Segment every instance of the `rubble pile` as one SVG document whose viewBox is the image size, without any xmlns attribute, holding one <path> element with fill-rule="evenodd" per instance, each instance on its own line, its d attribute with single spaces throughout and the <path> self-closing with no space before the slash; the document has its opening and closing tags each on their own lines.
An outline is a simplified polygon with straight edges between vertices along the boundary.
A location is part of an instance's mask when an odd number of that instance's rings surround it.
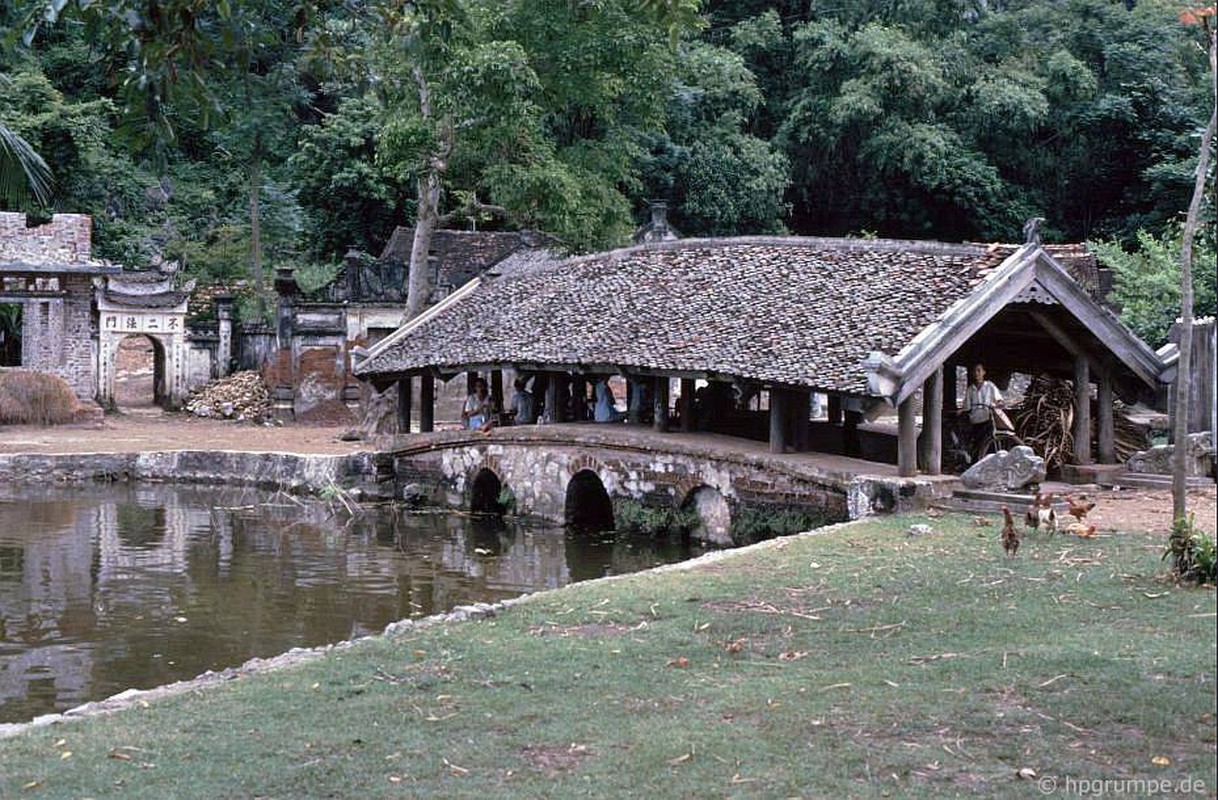
<svg viewBox="0 0 1218 800">
<path fill-rule="evenodd" d="M 271 418 L 273 406 L 269 392 L 259 373 L 252 371 L 243 371 L 224 378 L 214 380 L 192 393 L 185 405 L 187 411 L 199 417 L 213 417 L 240 420 L 264 421 Z"/>
</svg>

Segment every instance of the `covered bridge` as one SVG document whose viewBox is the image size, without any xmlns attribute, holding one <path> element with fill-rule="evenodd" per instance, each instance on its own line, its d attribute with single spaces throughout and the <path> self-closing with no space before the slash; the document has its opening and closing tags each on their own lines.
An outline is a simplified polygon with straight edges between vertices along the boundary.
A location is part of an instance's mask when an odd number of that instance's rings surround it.
<svg viewBox="0 0 1218 800">
<path fill-rule="evenodd" d="M 1079 463 L 1113 462 L 1113 398 L 1134 400 L 1156 392 L 1166 368 L 1159 357 L 1094 297 L 1094 264 L 1080 247 L 955 244 L 909 241 L 775 237 L 660 241 L 583 257 L 503 263 L 473 280 L 375 346 L 353 371 L 381 388 L 398 382 L 401 412 L 408 416 L 415 377 L 420 380 L 420 429 L 430 430 L 434 381 L 466 372 L 512 369 L 547 376 L 548 406 L 557 408 L 559 393 L 594 376 L 620 375 L 652 395 L 656 428 L 669 427 L 670 387 L 679 379 L 680 399 L 675 408 L 681 431 L 695 427 L 695 381 L 707 381 L 709 404 L 715 396 L 759 397 L 754 415 L 764 413 L 771 451 L 829 447 L 848 454 L 859 423 L 886 408 L 898 408 L 897 464 L 902 475 L 941 472 L 944 407 L 957 402 L 956 368 L 982 358 L 999 381 L 1011 373 L 1048 373 L 1073 380 L 1080 401 L 1075 420 L 1075 453 Z M 810 409 L 815 395 L 827 396 L 827 422 L 810 424 Z M 1094 385 L 1099 417 L 1093 440 L 1089 408 Z M 925 432 L 919 445 L 916 398 L 922 401 Z"/>
</svg>

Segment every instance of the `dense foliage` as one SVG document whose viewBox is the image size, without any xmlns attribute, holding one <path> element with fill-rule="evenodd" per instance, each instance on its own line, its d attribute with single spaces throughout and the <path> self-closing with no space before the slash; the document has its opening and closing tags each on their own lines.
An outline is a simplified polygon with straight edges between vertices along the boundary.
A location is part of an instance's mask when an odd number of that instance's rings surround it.
<svg viewBox="0 0 1218 800">
<path fill-rule="evenodd" d="M 544 229 L 577 251 L 620 245 L 646 216 L 648 199 L 666 199 L 673 224 L 686 236 L 779 233 L 1014 241 L 1028 216 L 1045 216 L 1048 240 L 1107 240 L 1135 328 L 1154 340 L 1162 322 L 1142 319 L 1139 297 L 1164 298 L 1137 261 L 1157 261 L 1189 200 L 1198 129 L 1208 117 L 1211 101 L 1197 32 L 1179 23 L 1180 4 L 1163 0 L 907 0 L 805 0 L 607 0 L 575 4 L 560 0 L 440 0 L 286 3 L 281 0 L 61 2 L 26 0 L 0 6 L 0 27 L 8 32 L 0 59 L 0 128 L 42 154 L 54 175 L 51 200 L 6 190 L 4 207 L 94 214 L 99 255 L 139 266 L 161 257 L 182 260 L 190 272 L 215 280 L 257 276 L 267 266 L 337 261 L 350 247 L 377 252 L 395 226 L 426 218 L 438 225 Z"/>
</svg>

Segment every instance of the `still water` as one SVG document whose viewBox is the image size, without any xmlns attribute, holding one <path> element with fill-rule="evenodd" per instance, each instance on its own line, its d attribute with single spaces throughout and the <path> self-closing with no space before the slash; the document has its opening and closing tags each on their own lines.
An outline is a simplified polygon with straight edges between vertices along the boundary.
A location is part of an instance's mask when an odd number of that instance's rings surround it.
<svg viewBox="0 0 1218 800">
<path fill-rule="evenodd" d="M 581 580 L 636 571 L 698 555 L 686 542 L 573 532 L 445 513 L 412 513 L 390 506 L 363 511 L 353 518 L 324 504 L 244 489 L 117 485 L 74 489 L 0 489 L 0 722 L 16 722 L 106 697 L 129 688 L 148 688 L 300 647 L 325 644 L 377 632 L 391 621 L 443 612 L 461 604 L 496 601 Z"/>
</svg>

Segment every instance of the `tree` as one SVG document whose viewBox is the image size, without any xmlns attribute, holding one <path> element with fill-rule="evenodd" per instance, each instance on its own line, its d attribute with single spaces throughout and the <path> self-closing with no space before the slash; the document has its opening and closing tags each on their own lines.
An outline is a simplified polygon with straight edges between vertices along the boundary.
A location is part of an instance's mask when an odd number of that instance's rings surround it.
<svg viewBox="0 0 1218 800">
<path fill-rule="evenodd" d="M 1127 250 L 1117 239 L 1089 243 L 1104 265 L 1112 269 L 1114 276 L 1112 299 L 1119 307 L 1122 322 L 1151 346 L 1158 347 L 1167 342 L 1169 330 L 1179 315 L 1182 280 L 1181 270 L 1182 224 L 1157 235 L 1148 231 L 1137 232 L 1137 249 Z M 1218 314 L 1218 291 L 1212 281 L 1197 283 L 1193 305 L 1193 314 L 1202 316 Z M 1193 262 L 1212 265 L 1218 256 L 1215 250 L 1215 242 L 1212 232 L 1207 236 L 1198 237 Z"/>
<path fill-rule="evenodd" d="M 416 182 L 415 238 L 412 246 L 407 316 L 419 313 L 428 297 L 430 276 L 427 261 L 431 233 L 444 221 L 491 211 L 520 226 L 539 227 L 559 236 L 575 251 L 620 243 L 632 226 L 628 193 L 641 187 L 638 172 L 646 135 L 662 128 L 673 63 L 672 35 L 690 25 L 692 2 L 628 0 L 573 4 L 560 0 L 502 3 L 485 0 L 434 0 L 376 7 L 380 36 L 372 50 L 388 116 L 377 146 L 382 161 Z"/>
<path fill-rule="evenodd" d="M 1173 439 L 1175 444 L 1172 487 L 1174 520 L 1178 525 L 1186 522 L 1187 503 L 1186 488 L 1189 399 L 1188 383 L 1190 379 L 1193 318 L 1193 290 L 1192 273 L 1193 247 L 1198 221 L 1208 179 L 1210 152 L 1218 122 L 1218 27 L 1214 7 L 1202 11 L 1196 8 L 1181 15 L 1181 21 L 1187 24 L 1201 22 L 1206 38 L 1212 106 L 1209 120 L 1201 137 L 1194 187 L 1182 235 L 1181 254 L 1181 320 L 1175 396 L 1175 413 Z"/>
<path fill-rule="evenodd" d="M 39 43 L 47 30 L 67 18 L 81 26 L 83 36 L 119 66 L 123 134 L 161 168 L 168 164 L 182 126 L 210 130 L 217 118 L 225 123 L 213 133 L 219 147 L 241 163 L 247 173 L 252 270 L 256 283 L 262 283 L 261 200 L 265 160 L 273 153 L 287 152 L 285 131 L 293 122 L 290 112 L 299 92 L 293 75 L 293 58 L 306 45 L 306 30 L 316 10 L 314 3 L 285 0 L 229 0 L 217 3 L 201 0 L 161 0 L 151 3 L 127 0 L 99 3 L 88 0 L 28 0 L 16 3 L 9 15 L 27 47 Z"/>
</svg>

